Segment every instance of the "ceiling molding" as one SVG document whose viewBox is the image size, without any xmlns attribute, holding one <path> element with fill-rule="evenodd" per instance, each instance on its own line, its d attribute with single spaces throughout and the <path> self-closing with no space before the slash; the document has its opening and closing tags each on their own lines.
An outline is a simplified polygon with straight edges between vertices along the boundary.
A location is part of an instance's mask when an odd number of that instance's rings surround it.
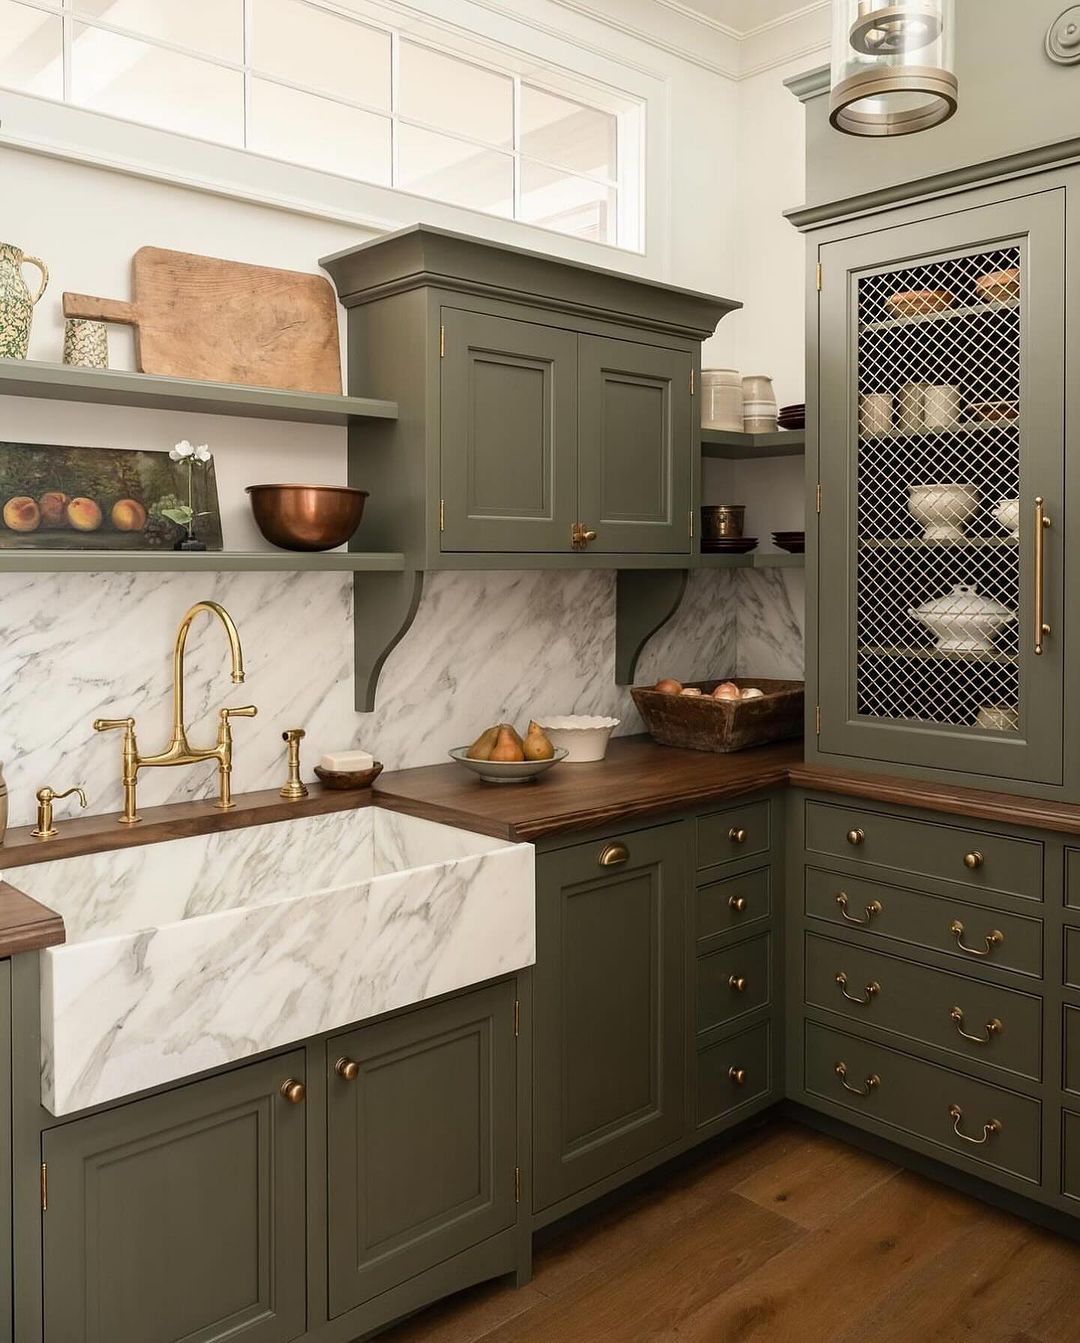
<svg viewBox="0 0 1080 1343">
<path fill-rule="evenodd" d="M 719 20 L 680 0 L 654 0 L 654 2 L 694 22 L 718 32 L 730 39 L 738 41 L 745 35 L 742 31 Z"/>
<path fill-rule="evenodd" d="M 606 11 L 592 6 L 581 0 L 552 0 L 555 5 L 647 45 L 727 79 L 735 81 L 740 78 L 740 69 L 703 56 L 701 51 L 667 39 L 658 33 L 614 17 Z M 671 0 L 658 0 L 662 6 L 676 9 L 676 4 Z M 688 11 L 686 17 L 697 20 L 705 17 Z M 732 40 L 739 41 L 738 34 L 733 34 Z M 678 5 L 678 12 L 682 12 L 685 7 Z M 718 26 L 716 31 L 724 31 Z"/>
<path fill-rule="evenodd" d="M 748 39 L 770 31 L 775 30 L 793 22 L 831 8 L 831 0 L 813 0 L 813 2 L 779 16 L 762 24 L 735 34 L 739 39 Z M 661 4 L 668 0 L 659 0 Z"/>
</svg>

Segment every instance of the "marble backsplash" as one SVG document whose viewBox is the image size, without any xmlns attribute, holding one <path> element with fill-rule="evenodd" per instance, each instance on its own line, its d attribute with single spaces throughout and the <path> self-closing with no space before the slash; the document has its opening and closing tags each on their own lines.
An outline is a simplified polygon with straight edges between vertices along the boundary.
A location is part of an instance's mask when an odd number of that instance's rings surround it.
<svg viewBox="0 0 1080 1343">
<path fill-rule="evenodd" d="M 194 625 L 187 647 L 187 706 L 192 741 L 213 743 L 219 706 L 255 703 L 260 716 L 234 722 L 234 791 L 276 786 L 285 776 L 282 729 L 305 726 L 304 776 L 323 752 L 356 744 L 372 750 L 388 769 L 435 763 L 490 722 L 569 712 L 617 714 L 623 733 L 641 730 L 628 690 L 614 685 L 614 573 L 594 571 L 430 573 L 414 626 L 384 665 L 374 714 L 357 715 L 353 709 L 351 575 L 241 573 L 209 575 L 91 574 L 6 575 L 0 581 L 0 752 L 9 788 L 11 825 L 32 822 L 37 787 L 83 785 L 94 813 L 120 809 L 120 735 L 93 733 L 93 718 L 135 715 L 141 750 L 156 751 L 167 742 L 171 713 L 171 653 L 176 626 L 190 604 L 209 597 L 225 605 L 241 630 L 247 673 L 245 685 L 230 684 L 225 633 L 205 616 Z M 667 674 L 689 679 L 736 674 L 801 675 L 802 577 L 801 571 L 695 571 L 677 616 L 649 642 L 638 667 L 639 682 Z M 209 765 L 145 771 L 138 790 L 141 807 L 214 794 L 217 770 Z M 62 818 L 73 798 L 57 805 Z"/>
</svg>

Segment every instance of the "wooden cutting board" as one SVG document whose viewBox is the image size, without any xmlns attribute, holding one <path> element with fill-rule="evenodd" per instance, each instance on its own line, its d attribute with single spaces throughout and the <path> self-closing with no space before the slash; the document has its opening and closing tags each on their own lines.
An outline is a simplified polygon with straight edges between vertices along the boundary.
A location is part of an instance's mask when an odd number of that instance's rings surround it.
<svg viewBox="0 0 1080 1343">
<path fill-rule="evenodd" d="M 126 324 L 135 327 L 137 368 L 146 373 L 235 384 L 341 394 L 341 378 L 336 294 L 326 277 L 252 265 L 152 247 L 142 247 L 132 259 L 132 301 L 126 302 L 67 292 L 63 295 L 64 316 Z"/>
</svg>

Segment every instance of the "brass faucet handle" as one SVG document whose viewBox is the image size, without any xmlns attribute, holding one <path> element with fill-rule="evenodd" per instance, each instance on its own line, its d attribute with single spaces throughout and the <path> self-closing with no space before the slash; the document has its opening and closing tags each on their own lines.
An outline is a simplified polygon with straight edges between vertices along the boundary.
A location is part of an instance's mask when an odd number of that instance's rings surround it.
<svg viewBox="0 0 1080 1343">
<path fill-rule="evenodd" d="M 135 725 L 134 716 L 121 719 L 108 719 L 98 718 L 93 721 L 93 729 L 97 732 L 102 732 L 110 730 L 122 730 L 126 732 L 133 732 Z"/>
<path fill-rule="evenodd" d="M 77 786 L 62 792 L 57 792 L 50 786 L 46 785 L 37 790 L 36 797 L 38 803 L 37 824 L 30 832 L 33 837 L 43 839 L 55 837 L 58 832 L 53 822 L 53 802 L 74 795 L 78 796 L 81 808 L 87 807 L 87 800 L 84 790 Z"/>
<path fill-rule="evenodd" d="M 258 710 L 256 706 L 252 705 L 222 708 L 219 712 L 220 719 L 223 724 L 227 723 L 231 718 L 238 717 L 243 717 L 252 718 L 257 716 Z"/>
</svg>

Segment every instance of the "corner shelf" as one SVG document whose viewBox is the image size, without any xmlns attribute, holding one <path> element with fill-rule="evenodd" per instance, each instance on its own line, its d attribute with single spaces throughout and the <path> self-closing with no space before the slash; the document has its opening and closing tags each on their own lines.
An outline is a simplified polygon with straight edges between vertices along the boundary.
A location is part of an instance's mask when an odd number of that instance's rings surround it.
<svg viewBox="0 0 1080 1343">
<path fill-rule="evenodd" d="M 793 430 L 754 434 L 720 430 L 701 429 L 701 452 L 703 459 L 744 460 L 759 458 L 803 456 L 805 452 L 806 430 Z"/>
<path fill-rule="evenodd" d="M 369 420 L 382 421 L 398 419 L 397 403 L 360 397 L 254 387 L 112 370 L 99 370 L 35 361 L 0 359 L 0 395 L 14 395 L 86 403 L 120 405 L 150 409 L 235 416 L 324 425 L 345 426 Z"/>
<path fill-rule="evenodd" d="M 718 553 L 704 553 L 698 556 L 697 562 L 699 567 L 712 568 L 750 568 L 759 569 L 782 568 L 805 568 L 805 554 L 751 552 L 747 554 L 733 555 Z"/>
<path fill-rule="evenodd" d="M 0 573 L 94 572 L 235 572 L 239 571 L 342 572 L 402 572 L 406 566 L 404 554 L 335 551 L 323 552 L 226 552 L 128 551 L 90 550 L 68 551 L 10 549 L 0 551 Z"/>
</svg>

